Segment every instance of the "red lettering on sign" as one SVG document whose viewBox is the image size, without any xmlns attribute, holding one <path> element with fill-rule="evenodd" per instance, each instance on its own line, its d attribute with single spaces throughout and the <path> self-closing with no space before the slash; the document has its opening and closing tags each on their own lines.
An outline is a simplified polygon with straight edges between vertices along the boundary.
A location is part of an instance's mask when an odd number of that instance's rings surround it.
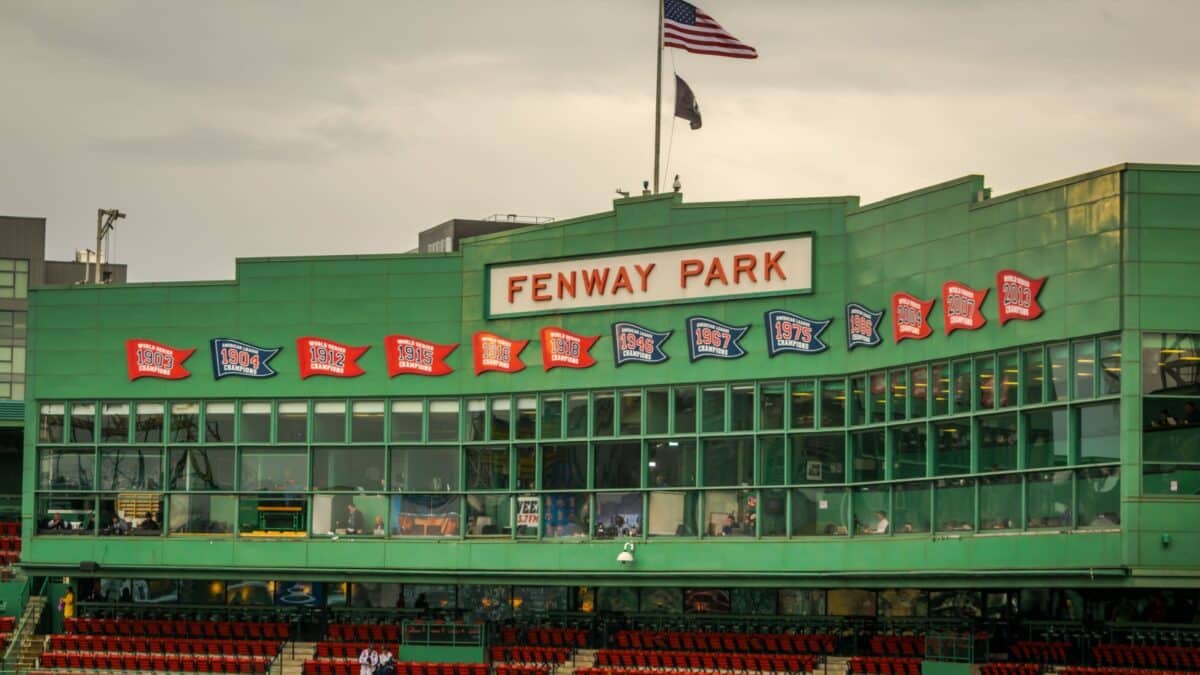
<svg viewBox="0 0 1200 675">
<path fill-rule="evenodd" d="M 572 270 L 568 276 L 561 272 L 558 273 L 557 284 L 557 295 L 558 299 L 562 299 L 566 294 L 573 299 L 576 295 L 576 271 Z"/>
<path fill-rule="evenodd" d="M 724 270 L 723 265 L 718 257 L 713 257 L 708 273 L 705 279 L 705 286 L 711 285 L 713 281 L 719 279 L 723 285 L 728 285 L 728 280 Z"/>
<path fill-rule="evenodd" d="M 550 273 L 539 273 L 532 275 L 532 299 L 537 302 L 549 301 L 553 299 L 551 295 L 545 292 L 548 286 L 546 282 L 553 277 Z"/>
<path fill-rule="evenodd" d="M 656 263 L 651 263 L 644 268 L 640 265 L 635 264 L 634 267 L 640 278 L 640 288 L 642 292 L 646 292 L 648 289 L 648 277 L 655 267 Z"/>
<path fill-rule="evenodd" d="M 751 282 L 757 283 L 757 279 L 754 271 L 757 263 L 756 256 L 749 254 L 739 254 L 734 256 L 734 275 L 734 284 L 740 283 L 740 279 L 743 273 L 748 277 Z"/>
<path fill-rule="evenodd" d="M 780 259 L 784 256 L 785 251 L 778 251 L 773 254 L 770 252 L 764 252 L 764 281 L 771 281 L 772 269 L 777 274 L 780 280 L 786 280 L 787 276 L 780 264 Z"/>
<path fill-rule="evenodd" d="M 683 259 L 680 264 L 680 284 L 681 288 L 686 288 L 687 284 L 688 278 L 700 275 L 704 269 L 704 265 L 702 261 L 698 259 Z"/>
<path fill-rule="evenodd" d="M 616 296 L 618 289 L 625 289 L 628 293 L 633 294 L 633 286 L 625 266 L 619 267 L 612 288 L 612 294 Z"/>
<path fill-rule="evenodd" d="M 594 294 L 603 295 L 607 286 L 607 282 L 610 271 L 607 267 L 602 270 L 598 269 L 587 270 L 583 271 L 583 283 L 586 294 L 590 296 Z"/>
<path fill-rule="evenodd" d="M 516 295 L 523 290 L 520 283 L 528 279 L 527 275 L 515 275 L 508 278 L 508 301 L 511 305 L 513 303 Z"/>
</svg>

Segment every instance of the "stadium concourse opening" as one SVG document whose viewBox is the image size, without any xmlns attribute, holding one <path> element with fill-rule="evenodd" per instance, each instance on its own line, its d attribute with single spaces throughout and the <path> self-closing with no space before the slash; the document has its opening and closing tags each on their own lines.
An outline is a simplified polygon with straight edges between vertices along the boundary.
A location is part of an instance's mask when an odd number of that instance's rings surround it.
<svg viewBox="0 0 1200 675">
<path fill-rule="evenodd" d="M 20 577 L 0 585 L 13 624 L 10 657 L 52 672 L 149 671 L 360 673 L 360 657 L 409 675 L 821 672 L 908 675 L 981 669 L 984 675 L 1115 674 L 1200 670 L 1200 296 L 1195 276 L 1200 239 L 1200 166 L 1122 164 L 997 197 L 972 175 L 863 206 L 852 196 L 691 204 L 677 194 L 618 199 L 609 212 L 453 238 L 437 253 L 239 260 L 234 281 L 36 288 L 30 292 L 24 445 L 21 451 Z"/>
</svg>

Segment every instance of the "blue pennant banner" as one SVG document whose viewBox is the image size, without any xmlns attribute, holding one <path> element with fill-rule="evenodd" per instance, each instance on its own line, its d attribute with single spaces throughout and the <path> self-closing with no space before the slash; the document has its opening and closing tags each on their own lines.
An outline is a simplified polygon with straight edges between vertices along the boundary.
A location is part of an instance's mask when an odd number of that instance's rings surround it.
<svg viewBox="0 0 1200 675">
<path fill-rule="evenodd" d="M 626 363 L 636 363 L 655 364 L 664 362 L 669 358 L 662 348 L 666 340 L 672 335 L 674 331 L 658 332 L 630 322 L 617 322 L 612 325 L 615 365 L 620 366 Z"/>
<path fill-rule="evenodd" d="M 821 333 L 830 325 L 833 319 L 815 320 L 782 310 L 773 310 L 765 313 L 768 351 L 771 358 L 782 352 L 795 352 L 807 354 L 813 354 L 825 351 L 828 347 L 820 338 Z"/>
<path fill-rule="evenodd" d="M 225 376 L 238 376 L 256 378 L 267 378 L 277 374 L 269 365 L 270 359 L 280 352 L 281 347 L 263 348 L 237 340 L 226 338 L 217 338 L 210 341 L 212 352 L 214 378 L 219 379 Z"/>
<path fill-rule="evenodd" d="M 707 357 L 725 359 L 735 359 L 744 356 L 746 352 L 738 342 L 749 329 L 749 325 L 743 326 L 731 326 L 703 316 L 694 316 L 687 319 L 690 361 L 694 361 Z"/>
<path fill-rule="evenodd" d="M 848 350 L 858 347 L 873 347 L 881 343 L 881 337 L 878 331 L 878 325 L 885 311 L 874 312 L 863 306 L 856 303 L 848 303 L 846 307 L 847 333 L 847 344 Z"/>
</svg>

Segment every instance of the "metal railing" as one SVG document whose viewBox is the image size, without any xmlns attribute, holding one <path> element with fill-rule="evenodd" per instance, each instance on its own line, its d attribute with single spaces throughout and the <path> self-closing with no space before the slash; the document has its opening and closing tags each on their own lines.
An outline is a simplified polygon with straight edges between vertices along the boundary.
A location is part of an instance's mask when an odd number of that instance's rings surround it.
<svg viewBox="0 0 1200 675">
<path fill-rule="evenodd" d="M 404 620 L 402 624 L 402 641 L 404 645 L 425 646 L 483 646 L 485 642 L 485 624 L 463 624 L 421 620 Z"/>
<path fill-rule="evenodd" d="M 989 653 L 989 645 L 987 637 L 981 637 L 972 632 L 937 633 L 931 632 L 925 636 L 925 659 L 934 661 L 974 663 L 980 661 L 986 661 Z"/>
<path fill-rule="evenodd" d="M 21 612 L 0 660 L 0 672 L 15 671 L 17 658 L 29 632 L 36 630 L 36 625 L 29 626 L 29 599 L 35 595 L 31 593 L 32 585 L 32 580 L 26 579 L 22 589 L 21 598 Z M 44 577 L 36 595 L 44 597 L 49 579 Z M 39 614 L 38 620 L 42 620 L 43 615 Z M 41 610 L 44 614 L 45 607 Z"/>
</svg>

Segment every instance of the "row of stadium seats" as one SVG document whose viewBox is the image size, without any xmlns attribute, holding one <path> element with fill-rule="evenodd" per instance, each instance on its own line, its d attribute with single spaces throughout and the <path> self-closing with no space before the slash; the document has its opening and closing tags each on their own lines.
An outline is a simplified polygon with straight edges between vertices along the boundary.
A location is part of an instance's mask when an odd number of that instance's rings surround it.
<svg viewBox="0 0 1200 675">
<path fill-rule="evenodd" d="M 332 641 L 342 641 L 373 642 L 377 644 L 382 642 L 393 643 L 400 643 L 401 626 L 397 624 L 343 624 L 335 623 L 329 625 L 326 635 L 326 639 Z"/>
<path fill-rule="evenodd" d="M 263 657 L 241 657 L 147 654 L 120 654 L 60 652 L 44 652 L 39 659 L 41 667 L 83 669 L 90 672 L 114 670 L 168 672 L 166 671 L 189 672 L 236 673 L 248 674 L 267 673 L 271 660 Z"/>
<path fill-rule="evenodd" d="M 682 651 L 793 653 L 800 654 L 810 653 L 829 654 L 835 651 L 837 643 L 835 635 L 820 634 L 718 633 L 672 631 L 624 630 L 614 634 L 614 642 L 617 647 L 643 649 L 664 649 Z"/>
<path fill-rule="evenodd" d="M 923 656 L 925 651 L 925 636 L 903 635 L 873 635 L 870 640 L 870 648 L 873 655 L 882 656 Z"/>
<path fill-rule="evenodd" d="M 511 647 L 499 646 L 491 648 L 490 652 L 491 660 L 497 662 L 512 662 L 558 664 L 566 662 L 571 657 L 572 649 L 564 647 Z"/>
<path fill-rule="evenodd" d="M 1041 663 L 1064 663 L 1068 661 L 1071 648 L 1070 643 L 1058 641 L 1018 641 L 1011 645 L 1009 650 L 1011 657 L 1017 660 Z"/>
<path fill-rule="evenodd" d="M 595 655 L 596 666 L 632 669 L 699 669 L 711 671 L 753 671 L 804 672 L 813 670 L 817 658 L 812 656 L 765 654 L 740 654 L 724 653 L 645 650 L 598 650 Z"/>
<path fill-rule="evenodd" d="M 576 669 L 575 675 L 654 675 L 663 671 L 598 667 L 594 668 Z M 728 675 L 723 671 L 689 670 L 686 675 Z"/>
<path fill-rule="evenodd" d="M 20 537 L 20 523 L 17 521 L 0 521 L 0 536 L 11 537 Z"/>
<path fill-rule="evenodd" d="M 15 629 L 16 617 L 14 616 L 0 616 L 0 633 L 10 633 Z"/>
<path fill-rule="evenodd" d="M 1043 668 L 1042 664 L 1030 663 L 1022 663 L 1000 662 L 998 663 L 989 663 L 981 665 L 980 675 L 1040 675 Z"/>
<path fill-rule="evenodd" d="M 501 632 L 501 642 L 505 645 L 520 645 L 566 647 L 584 647 L 588 645 L 589 633 L 586 629 L 553 627 L 521 629 L 513 627 L 506 627 Z"/>
<path fill-rule="evenodd" d="M 861 673 L 885 675 L 920 675 L 922 659 L 907 657 L 886 657 L 871 656 L 867 657 L 852 657 L 848 663 L 848 673 Z"/>
<path fill-rule="evenodd" d="M 1105 666 L 1118 666 L 1148 668 L 1176 668 L 1192 670 L 1200 670 L 1200 648 L 1194 647 L 1105 644 L 1094 647 L 1092 651 L 1096 663 Z"/>
<path fill-rule="evenodd" d="M 487 664 L 396 662 L 396 675 L 488 675 L 489 668 Z M 360 666 L 356 659 L 315 659 L 306 661 L 303 666 L 303 675 L 360 675 Z M 518 666 L 503 664 L 495 666 L 495 675 L 549 675 L 549 669 L 538 666 Z"/>
<path fill-rule="evenodd" d="M 330 658 L 335 659 L 356 658 L 367 646 L 374 646 L 378 651 L 382 651 L 385 646 L 392 650 L 393 655 L 399 653 L 399 644 L 390 644 L 385 641 L 372 642 L 368 641 L 360 642 L 334 642 L 324 641 L 316 643 L 316 650 L 314 656 L 318 658 Z"/>
<path fill-rule="evenodd" d="M 81 634 L 180 637 L 201 638 L 287 640 L 290 627 L 288 623 L 276 622 L 154 620 L 119 618 L 70 618 L 65 620 L 65 629 L 67 633 Z"/>
<path fill-rule="evenodd" d="M 1194 675 L 1194 671 L 1153 670 L 1149 669 L 1133 669 L 1098 667 L 1067 667 L 1057 670 L 1058 675 Z"/>
<path fill-rule="evenodd" d="M 159 638 L 101 635 L 81 635 L 68 634 L 50 636 L 48 649 L 54 651 L 101 652 L 167 654 L 207 654 L 233 656 L 265 656 L 272 657 L 279 653 L 281 643 L 276 641 L 195 638 Z"/>
</svg>

